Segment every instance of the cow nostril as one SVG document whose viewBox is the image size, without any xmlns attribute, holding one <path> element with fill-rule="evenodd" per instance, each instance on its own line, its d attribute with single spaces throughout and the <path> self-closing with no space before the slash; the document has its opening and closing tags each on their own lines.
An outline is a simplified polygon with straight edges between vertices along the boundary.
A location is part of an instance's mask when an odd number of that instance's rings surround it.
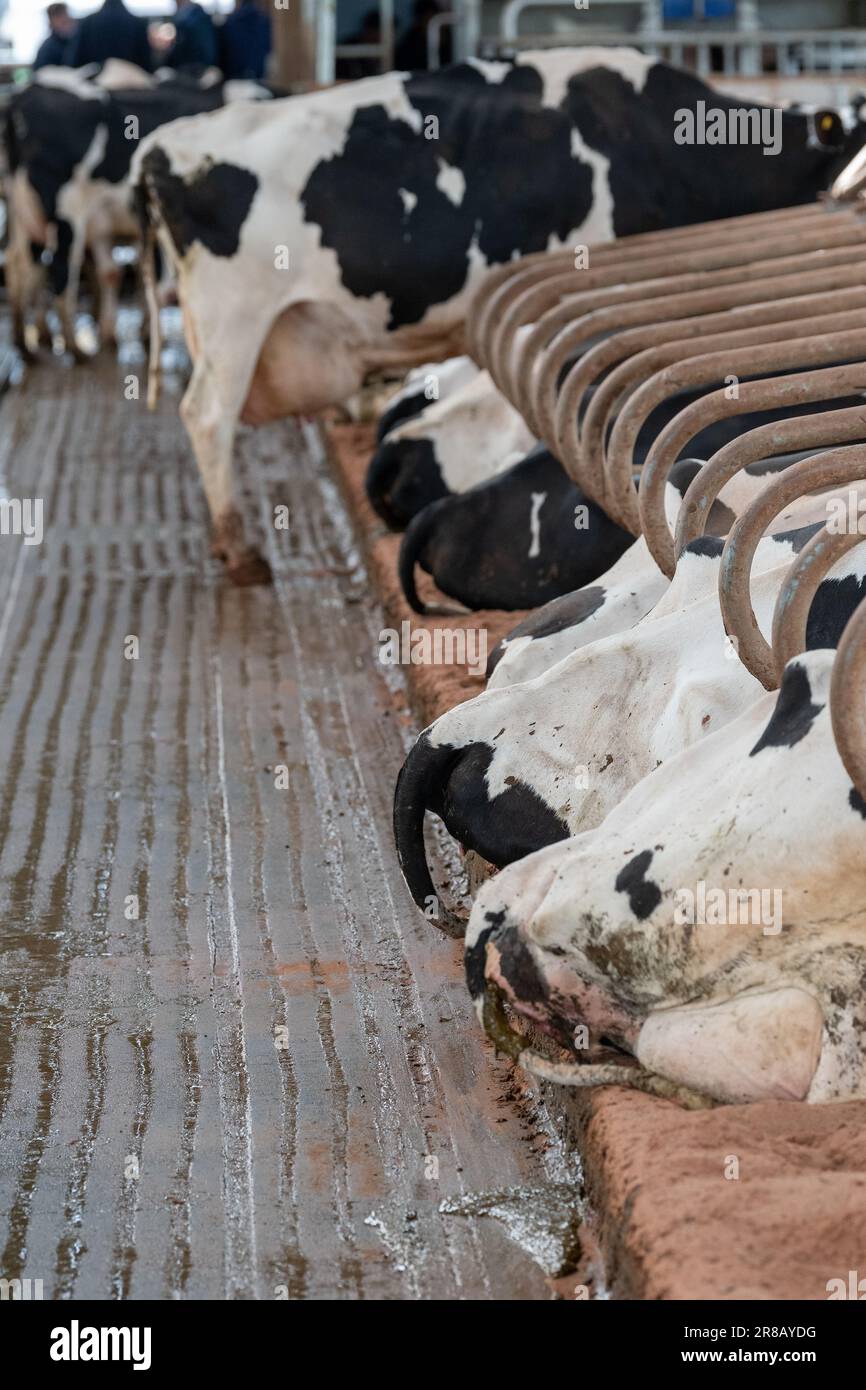
<svg viewBox="0 0 866 1390">
<path fill-rule="evenodd" d="M 493 981 L 488 978 L 484 987 L 481 1011 L 482 1023 L 486 1034 L 497 1050 L 519 1061 L 527 1046 L 527 1041 L 513 1028 L 508 1019 L 500 987 Z"/>
</svg>

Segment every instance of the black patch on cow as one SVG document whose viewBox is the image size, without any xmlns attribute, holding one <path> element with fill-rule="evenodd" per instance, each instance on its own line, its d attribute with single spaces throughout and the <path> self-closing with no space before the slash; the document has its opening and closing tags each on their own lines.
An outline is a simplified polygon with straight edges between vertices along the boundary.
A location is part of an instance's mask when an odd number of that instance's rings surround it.
<svg viewBox="0 0 866 1390">
<path fill-rule="evenodd" d="M 668 475 L 668 480 L 683 497 L 694 479 L 704 466 L 706 460 L 691 458 L 681 458 L 675 462 Z"/>
<path fill-rule="evenodd" d="M 586 143 L 609 159 L 616 236 L 811 201 L 830 181 L 838 162 L 832 150 L 808 147 L 809 125 L 804 114 L 782 113 L 782 148 L 775 157 L 765 157 L 761 145 L 741 144 L 698 147 L 674 143 L 678 110 L 696 110 L 698 100 L 722 110 L 742 105 L 741 99 L 710 91 L 697 77 L 661 63 L 651 65 L 641 92 L 636 91 L 628 80 L 604 66 L 577 75 L 570 80 L 563 105 Z M 863 139 L 858 131 L 851 142 L 850 157 Z"/>
<path fill-rule="evenodd" d="M 456 296 L 466 283 L 472 239 L 489 263 L 504 262 L 516 255 L 545 250 L 551 234 L 561 239 L 585 221 L 592 207 L 593 169 L 571 154 L 571 124 L 564 112 L 541 105 L 542 80 L 532 67 L 513 68 L 502 83 L 489 83 L 477 69 L 465 64 L 439 73 L 410 76 L 405 82 L 406 97 L 423 121 L 420 131 L 379 104 L 358 109 L 352 116 L 342 152 L 315 165 L 300 196 L 306 220 L 320 226 L 322 244 L 337 252 L 343 285 L 360 298 L 383 292 L 391 302 L 390 329 L 419 322 L 430 307 Z M 466 186 L 458 206 L 436 184 L 443 165 L 460 170 Z M 433 116 L 438 124 L 438 139 L 425 138 L 423 123 Z M 400 189 L 417 199 L 410 211 L 405 208 Z"/>
<path fill-rule="evenodd" d="M 452 836 L 499 868 L 503 867 L 540 848 L 567 838 L 570 833 L 566 822 L 533 790 L 514 777 L 505 791 L 491 797 L 488 792 L 486 778 L 495 751 L 486 743 L 474 742 L 463 748 L 450 766 L 445 781 L 430 797 L 429 807 L 442 818 Z"/>
<path fill-rule="evenodd" d="M 509 930 L 496 943 L 500 953 L 500 972 L 512 990 L 516 1001 L 523 1003 L 545 1003 L 549 997 L 549 989 L 536 964 L 528 945 L 516 930 Z"/>
<path fill-rule="evenodd" d="M 386 409 L 380 417 L 377 426 L 377 442 L 381 443 L 388 433 L 402 423 L 419 415 L 430 403 L 422 389 L 402 397 L 392 405 Z"/>
<path fill-rule="evenodd" d="M 797 555 L 803 549 L 808 542 L 822 527 L 822 523 L 819 522 L 781 532 L 772 533 L 771 539 L 780 544 L 789 544 Z"/>
<path fill-rule="evenodd" d="M 720 558 L 724 548 L 724 540 L 720 537 L 712 535 L 704 535 L 696 538 L 687 545 L 684 553 L 692 555 L 703 556 L 709 558 Z"/>
<path fill-rule="evenodd" d="M 662 895 L 658 885 L 645 877 L 654 856 L 654 850 L 645 850 L 633 857 L 618 874 L 615 883 L 616 890 L 627 894 L 632 913 L 640 920 L 648 918 L 660 903 Z"/>
<path fill-rule="evenodd" d="M 503 641 L 497 644 L 489 657 L 486 674 L 489 679 L 510 644 L 521 637 L 528 636 L 535 640 L 560 632 L 583 623 L 603 606 L 606 593 L 604 587 L 590 585 L 569 594 L 563 595 L 547 604 L 538 612 L 531 615 L 513 629 Z"/>
<path fill-rule="evenodd" d="M 24 168 L 50 222 L 55 218 L 58 194 L 91 148 L 97 132 L 101 130 L 106 144 L 100 161 L 94 168 L 90 177 L 116 184 L 126 178 L 138 141 L 160 125 L 186 115 L 198 114 L 218 108 L 223 101 L 221 85 L 203 91 L 194 85 L 181 87 L 169 82 L 154 89 L 121 89 L 93 98 L 84 98 L 65 90 L 36 83 L 16 94 L 10 101 L 6 121 L 6 135 L 11 169 Z M 135 126 L 129 124 L 129 117 L 135 117 Z"/>
<path fill-rule="evenodd" d="M 53 221 L 56 215 L 58 195 L 90 148 L 100 124 L 106 121 L 107 100 L 84 99 L 61 89 L 34 84 L 11 98 L 6 119 L 6 136 L 11 170 L 23 168 L 44 209 L 47 220 Z"/>
<path fill-rule="evenodd" d="M 132 156 L 139 142 L 160 126 L 181 117 L 207 113 L 223 105 L 223 90 L 220 84 L 203 90 L 194 84 L 167 82 L 151 89 L 123 89 L 111 91 L 106 109 L 107 143 L 103 159 L 93 172 L 93 178 L 119 184 L 127 176 Z M 137 131 L 137 138 L 133 138 L 132 131 Z"/>
<path fill-rule="evenodd" d="M 71 225 L 65 219 L 56 219 L 56 242 L 54 250 L 48 269 L 48 280 L 52 293 L 56 296 L 62 295 L 66 289 L 69 281 L 70 253 L 74 238 Z"/>
<path fill-rule="evenodd" d="M 595 581 L 633 542 L 633 537 L 617 525 L 570 480 L 557 460 L 540 445 L 522 460 L 494 478 L 440 500 L 414 518 L 401 546 L 400 573 L 409 602 L 414 602 L 407 579 L 416 564 L 431 573 L 440 590 L 471 608 L 525 609 L 539 607 Z M 530 557 L 530 520 L 533 494 L 547 494 L 539 516 L 538 553 Z M 587 507 L 587 527 L 575 529 L 575 506 Z"/>
<path fill-rule="evenodd" d="M 866 595 L 866 577 L 862 578 L 850 574 L 840 578 L 825 579 L 818 587 L 813 599 L 807 620 L 806 645 L 808 650 L 836 648 L 849 619 Z"/>
<path fill-rule="evenodd" d="M 809 451 L 805 451 L 778 455 L 774 457 L 763 459 L 747 465 L 744 470 L 747 475 L 758 477 L 772 475 L 782 472 L 793 463 L 809 455 Z"/>
<path fill-rule="evenodd" d="M 465 950 L 464 961 L 466 982 L 470 996 L 473 1000 L 479 998 L 485 989 L 485 974 L 486 946 L 488 941 L 504 922 L 505 912 L 492 913 L 488 912 L 484 919 L 492 925 L 483 928 L 474 944 Z"/>
<path fill-rule="evenodd" d="M 368 499 L 378 514 L 394 529 L 405 528 L 415 515 L 431 503 L 450 494 L 436 458 L 434 443 L 428 438 L 383 441 L 371 460 L 365 482 Z"/>
<path fill-rule="evenodd" d="M 800 663 L 791 663 L 786 669 L 773 713 L 762 735 L 750 752 L 750 756 L 754 756 L 766 747 L 793 747 L 808 734 L 823 705 L 813 704 L 811 697 L 811 688 L 807 672 Z"/>
<path fill-rule="evenodd" d="M 250 171 L 228 163 L 205 163 L 188 179 L 172 174 L 166 151 L 155 145 L 143 158 L 143 174 L 159 199 L 161 216 L 180 255 L 184 255 L 196 241 L 216 256 L 230 258 L 238 252 L 241 231 L 259 186 L 259 179 Z"/>
<path fill-rule="evenodd" d="M 849 804 L 853 810 L 859 814 L 866 821 L 866 802 L 856 788 L 852 786 L 849 792 Z"/>
</svg>

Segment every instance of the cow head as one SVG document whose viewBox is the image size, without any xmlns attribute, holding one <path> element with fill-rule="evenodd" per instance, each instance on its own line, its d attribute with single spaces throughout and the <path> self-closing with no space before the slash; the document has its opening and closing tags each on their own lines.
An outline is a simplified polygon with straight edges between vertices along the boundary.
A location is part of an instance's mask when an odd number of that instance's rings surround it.
<svg viewBox="0 0 866 1390">
<path fill-rule="evenodd" d="M 551 1076 L 580 1086 L 599 1078 L 598 1063 L 619 1057 L 625 1082 L 660 1090 L 649 1078 L 731 1103 L 769 1098 L 824 1100 L 866 1094 L 866 1007 L 862 995 L 866 932 L 862 911 L 866 811 L 835 752 L 827 698 L 834 653 L 822 649 L 789 662 L 779 695 L 761 695 L 738 720 L 643 779 L 597 829 L 544 849 L 503 871 L 478 894 L 467 933 L 466 978 L 478 1012 L 497 1044 L 544 1074 L 526 1037 L 516 1035 L 505 1017 L 505 1006 L 572 1055 L 570 1064 L 551 1063 Z"/>
</svg>

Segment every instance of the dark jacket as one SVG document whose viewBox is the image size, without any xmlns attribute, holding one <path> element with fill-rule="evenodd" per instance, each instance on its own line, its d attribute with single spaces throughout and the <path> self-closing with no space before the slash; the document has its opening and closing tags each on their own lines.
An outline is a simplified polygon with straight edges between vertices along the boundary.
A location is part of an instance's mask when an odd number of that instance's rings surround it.
<svg viewBox="0 0 866 1390">
<path fill-rule="evenodd" d="M 47 66 L 63 66 L 67 61 L 67 55 L 73 36 L 66 37 L 50 32 L 38 49 L 33 65 L 34 70 Z"/>
<path fill-rule="evenodd" d="M 251 3 L 245 3 L 227 17 L 220 31 L 220 66 L 226 79 L 248 79 L 259 80 L 264 77 L 267 59 L 271 49 L 271 27 L 269 17 Z"/>
<path fill-rule="evenodd" d="M 199 5 L 194 3 L 179 11 L 174 19 L 176 38 L 163 61 L 165 65 L 178 70 L 197 70 L 216 65 L 218 61 L 216 32 L 210 17 Z"/>
<path fill-rule="evenodd" d="M 149 72 L 151 65 L 151 53 L 145 20 L 129 13 L 122 0 L 105 0 L 99 11 L 81 20 L 67 50 L 65 61 L 68 66 L 79 67 L 93 63 L 101 64 L 112 58 L 121 59 L 138 65 Z"/>
</svg>

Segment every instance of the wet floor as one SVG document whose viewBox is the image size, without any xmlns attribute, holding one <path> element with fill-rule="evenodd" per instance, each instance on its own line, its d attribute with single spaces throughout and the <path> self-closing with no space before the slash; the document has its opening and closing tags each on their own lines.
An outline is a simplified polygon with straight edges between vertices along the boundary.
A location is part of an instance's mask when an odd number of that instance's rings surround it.
<svg viewBox="0 0 866 1390">
<path fill-rule="evenodd" d="M 317 436 L 286 423 L 241 441 L 248 507 L 259 517 L 277 579 L 273 590 L 231 590 L 209 553 L 206 512 L 173 395 L 151 416 L 130 394 L 129 369 L 109 362 L 75 369 L 43 364 L 0 402 L 0 486 L 10 498 L 43 499 L 43 543 L 0 535 L 0 1277 L 42 1279 L 45 1298 L 550 1298 L 550 1256 L 519 1240 L 484 1194 L 549 1188 L 559 1221 L 568 1165 L 534 1095 L 481 1042 L 462 982 L 459 950 L 420 918 L 402 885 L 392 846 L 389 803 L 409 728 L 400 691 L 388 688 L 375 659 L 381 625 Z M 289 507 L 289 529 L 274 529 L 274 507 Z"/>
</svg>

